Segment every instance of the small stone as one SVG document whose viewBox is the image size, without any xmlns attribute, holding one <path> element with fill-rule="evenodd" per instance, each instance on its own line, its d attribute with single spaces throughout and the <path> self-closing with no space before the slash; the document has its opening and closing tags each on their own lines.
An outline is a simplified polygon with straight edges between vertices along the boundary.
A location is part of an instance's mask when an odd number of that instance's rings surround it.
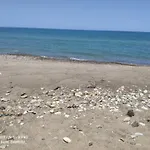
<svg viewBox="0 0 150 150">
<path fill-rule="evenodd" d="M 139 125 L 140 124 L 136 121 L 135 121 L 131 124 L 133 128 L 134 127 L 138 127 Z"/>
<path fill-rule="evenodd" d="M 71 143 L 71 139 L 67 137 L 64 137 L 63 140 L 65 143 Z"/>
<path fill-rule="evenodd" d="M 56 105 L 51 103 L 51 101 L 50 103 L 49 101 L 45 104 L 51 108 L 55 108 L 56 106 Z"/>
<path fill-rule="evenodd" d="M 52 115 L 54 113 L 54 109 L 51 109 L 50 112 Z"/>
<path fill-rule="evenodd" d="M 140 107 L 144 110 L 148 110 L 148 108 L 144 106 Z"/>
<path fill-rule="evenodd" d="M 145 124 L 141 122 L 139 123 L 141 126 L 145 126 Z"/>
<path fill-rule="evenodd" d="M 146 90 L 143 91 L 144 95 L 145 94 L 149 92 Z"/>
<path fill-rule="evenodd" d="M 124 122 L 128 122 L 132 119 L 130 117 L 126 117 L 123 121 Z"/>
<path fill-rule="evenodd" d="M 4 94 L 7 96 L 11 94 L 9 93 Z"/>
<path fill-rule="evenodd" d="M 41 90 L 44 90 L 46 88 L 42 87 L 41 86 Z"/>
<path fill-rule="evenodd" d="M 58 86 L 55 88 L 53 89 L 55 90 L 57 90 L 62 87 Z"/>
<path fill-rule="evenodd" d="M 76 93 L 75 94 L 76 97 L 80 97 L 84 94 L 82 92 L 78 92 Z"/>
<path fill-rule="evenodd" d="M 65 114 L 65 118 L 69 118 L 69 115 L 67 114 Z"/>
<path fill-rule="evenodd" d="M 5 149 L 7 146 L 8 145 L 0 145 L 0 149 Z"/>
<path fill-rule="evenodd" d="M 135 138 L 139 136 L 143 136 L 143 133 L 137 132 L 133 135 L 131 135 L 131 138 Z"/>
<path fill-rule="evenodd" d="M 0 135 L 1 134 L 5 132 L 5 129 L 4 129 L 0 131 Z"/>
<path fill-rule="evenodd" d="M 94 143 L 90 141 L 89 144 L 89 146 L 92 146 L 93 144 Z"/>
<path fill-rule="evenodd" d="M 22 99 L 24 99 L 28 97 L 29 96 L 25 93 L 22 93 L 21 96 Z"/>
<path fill-rule="evenodd" d="M 140 96 L 143 97 L 145 95 L 142 93 L 140 93 Z"/>
<path fill-rule="evenodd" d="M 21 126 L 25 124 L 23 123 L 22 121 L 20 124 Z"/>
<path fill-rule="evenodd" d="M 95 127 L 99 129 L 103 127 L 101 125 L 97 125 L 97 126 Z"/>
<path fill-rule="evenodd" d="M 3 102 L 7 102 L 9 100 L 5 98 L 1 98 L 2 103 Z"/>
<path fill-rule="evenodd" d="M 149 122 L 150 122 L 150 118 L 147 118 L 146 121 Z"/>
<path fill-rule="evenodd" d="M 24 111 L 23 113 L 24 115 L 28 113 L 28 111 Z"/>
<path fill-rule="evenodd" d="M 0 110 L 5 110 L 6 108 L 4 106 L 0 106 Z"/>
<path fill-rule="evenodd" d="M 124 142 L 124 139 L 120 138 L 119 141 Z"/>
<path fill-rule="evenodd" d="M 53 114 L 57 115 L 61 115 L 61 112 L 56 112 Z"/>
<path fill-rule="evenodd" d="M 43 94 L 46 95 L 50 92 L 48 91 L 43 91 Z"/>
<path fill-rule="evenodd" d="M 130 118 L 131 117 L 135 115 L 133 110 L 128 110 L 127 114 Z"/>
<path fill-rule="evenodd" d="M 18 116 L 18 117 L 23 115 L 23 113 L 19 112 L 15 115 L 17 116 Z"/>
</svg>

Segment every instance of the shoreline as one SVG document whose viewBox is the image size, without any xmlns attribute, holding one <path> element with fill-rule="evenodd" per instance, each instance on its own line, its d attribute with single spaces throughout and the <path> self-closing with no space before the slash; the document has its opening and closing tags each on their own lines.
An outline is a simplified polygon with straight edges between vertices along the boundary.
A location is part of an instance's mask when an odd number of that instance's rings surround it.
<svg viewBox="0 0 150 150">
<path fill-rule="evenodd" d="M 45 56 L 41 56 L 29 54 L 13 54 L 9 53 L 7 54 L 0 54 L 0 56 L 12 56 L 21 57 L 25 57 L 32 58 L 36 60 L 48 60 L 52 61 L 65 62 L 81 63 L 94 64 L 113 65 L 129 66 L 135 66 L 139 67 L 137 66 L 142 67 L 142 66 L 146 67 L 150 67 L 150 65 L 146 64 L 148 65 L 144 64 L 135 64 L 129 63 L 113 62 L 106 62 L 102 61 L 88 60 L 82 60 L 78 59 L 80 60 L 65 58 L 49 57 Z"/>
<path fill-rule="evenodd" d="M 123 85 L 128 87 L 132 87 L 134 85 L 142 88 L 147 85 L 150 90 L 150 83 L 147 81 L 150 81 L 150 66 L 130 65 L 115 63 L 102 63 L 85 61 L 71 60 L 51 58 L 45 58 L 37 56 L 29 55 L 21 55 L 23 54 L 17 55 L 12 54 L 10 55 L 0 55 L 0 71 L 2 74 L 0 77 L 5 81 L 0 80 L 1 84 L 5 84 L 12 81 L 20 86 L 24 86 L 28 88 L 33 87 L 37 88 L 43 85 L 51 86 L 54 85 L 62 85 L 70 87 L 74 87 L 76 88 L 80 86 L 87 86 L 91 82 L 95 82 L 99 86 L 105 87 L 109 87 L 115 89 Z M 28 80 L 26 82 L 22 80 Z M 31 85 L 30 80 L 32 83 Z"/>
</svg>

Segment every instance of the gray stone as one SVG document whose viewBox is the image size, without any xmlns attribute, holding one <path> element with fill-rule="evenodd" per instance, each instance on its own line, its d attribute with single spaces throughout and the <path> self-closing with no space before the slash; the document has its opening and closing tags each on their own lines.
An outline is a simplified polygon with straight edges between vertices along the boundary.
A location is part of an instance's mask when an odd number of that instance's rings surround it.
<svg viewBox="0 0 150 150">
<path fill-rule="evenodd" d="M 89 144 L 89 146 L 92 146 L 93 144 L 94 143 L 90 141 Z"/>
<path fill-rule="evenodd" d="M 134 127 L 138 127 L 139 125 L 140 124 L 136 121 L 135 121 L 131 124 L 133 128 Z"/>
<path fill-rule="evenodd" d="M 133 110 L 128 110 L 127 114 L 130 118 L 131 117 L 135 115 Z"/>
</svg>

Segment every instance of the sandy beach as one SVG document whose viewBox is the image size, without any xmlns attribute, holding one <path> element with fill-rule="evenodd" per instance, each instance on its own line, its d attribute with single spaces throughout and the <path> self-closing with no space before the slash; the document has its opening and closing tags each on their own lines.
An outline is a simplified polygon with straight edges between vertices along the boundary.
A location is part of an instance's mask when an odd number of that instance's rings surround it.
<svg viewBox="0 0 150 150">
<path fill-rule="evenodd" d="M 149 150 L 150 132 L 150 66 L 138 66 L 115 64 L 102 64 L 86 62 L 68 61 L 61 61 L 49 59 L 40 59 L 35 57 L 27 56 L 1 55 L 0 58 L 0 149 L 17 150 L 71 150 L 113 150 Z"/>
</svg>

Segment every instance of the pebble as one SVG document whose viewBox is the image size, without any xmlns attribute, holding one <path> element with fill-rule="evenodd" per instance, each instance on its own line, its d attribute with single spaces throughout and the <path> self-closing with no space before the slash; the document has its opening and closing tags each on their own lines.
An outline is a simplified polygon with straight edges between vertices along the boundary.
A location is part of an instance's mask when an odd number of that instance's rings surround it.
<svg viewBox="0 0 150 150">
<path fill-rule="evenodd" d="M 148 110 L 148 108 L 144 106 L 140 107 L 145 110 Z"/>
<path fill-rule="evenodd" d="M 78 92 L 76 93 L 75 94 L 76 97 L 80 97 L 84 94 L 82 92 Z"/>
<path fill-rule="evenodd" d="M 143 133 L 137 132 L 133 135 L 131 135 L 131 138 L 135 138 L 139 136 L 143 136 Z"/>
<path fill-rule="evenodd" d="M 144 95 L 145 94 L 149 92 L 146 90 L 143 91 Z"/>
<path fill-rule="evenodd" d="M 89 144 L 89 146 L 92 146 L 93 144 L 94 143 L 90 141 Z"/>
<path fill-rule="evenodd" d="M 7 146 L 8 145 L 0 145 L 0 149 L 5 149 Z"/>
<path fill-rule="evenodd" d="M 0 106 L 0 110 L 5 110 L 6 108 L 4 106 Z"/>
<path fill-rule="evenodd" d="M 132 119 L 130 117 L 126 117 L 123 121 L 126 122 L 128 122 Z"/>
<path fill-rule="evenodd" d="M 128 110 L 127 114 L 130 118 L 131 117 L 135 115 L 133 110 Z"/>
<path fill-rule="evenodd" d="M 44 96 L 45 95 L 49 94 L 49 91 L 43 91 Z"/>
<path fill-rule="evenodd" d="M 63 140 L 65 143 L 71 143 L 71 139 L 67 137 L 64 137 Z"/>
<path fill-rule="evenodd" d="M 54 109 L 51 109 L 50 112 L 52 115 L 54 113 Z"/>
<path fill-rule="evenodd" d="M 22 93 L 21 96 L 22 99 L 24 99 L 28 97 L 29 96 L 25 93 Z"/>
<path fill-rule="evenodd" d="M 9 100 L 5 98 L 1 98 L 2 103 L 3 102 L 7 102 Z"/>
<path fill-rule="evenodd" d="M 65 114 L 65 118 L 69 118 L 69 115 L 67 114 Z"/>
<path fill-rule="evenodd" d="M 140 121 L 139 125 L 144 126 L 145 126 L 145 124 L 141 122 Z"/>
<path fill-rule="evenodd" d="M 130 125 L 133 127 L 138 127 L 139 125 L 140 124 L 136 121 L 135 121 Z"/>
<path fill-rule="evenodd" d="M 42 87 L 41 86 L 41 90 L 44 90 L 46 88 Z"/>
<path fill-rule="evenodd" d="M 61 115 L 61 112 L 56 112 L 53 114 L 57 115 Z"/>
</svg>

